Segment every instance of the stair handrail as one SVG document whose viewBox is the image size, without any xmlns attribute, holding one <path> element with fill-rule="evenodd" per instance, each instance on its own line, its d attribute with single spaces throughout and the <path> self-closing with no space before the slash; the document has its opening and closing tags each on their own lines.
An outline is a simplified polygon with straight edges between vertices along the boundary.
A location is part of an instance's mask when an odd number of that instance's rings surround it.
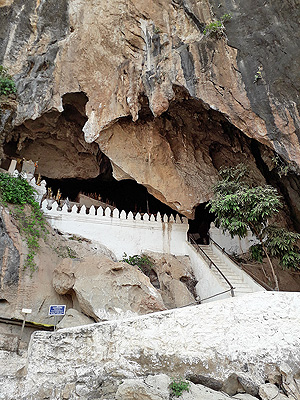
<svg viewBox="0 0 300 400">
<path fill-rule="evenodd" d="M 188 239 L 193 246 L 194 244 L 194 246 L 198 252 L 199 252 L 210 262 L 208 263 L 210 270 L 212 265 L 219 273 L 224 279 L 229 286 L 230 287 L 231 297 L 234 297 L 234 288 L 228 279 L 218 267 L 204 250 L 198 244 L 194 238 L 192 234 L 188 234 Z"/>
<path fill-rule="evenodd" d="M 255 276 L 254 274 L 244 270 L 243 265 L 234 259 L 232 255 L 231 255 L 223 248 L 213 239 L 211 237 L 209 233 L 208 232 L 209 241 L 211 242 L 221 251 L 240 269 L 244 272 L 250 275 L 255 280 L 259 281 L 261 285 L 265 287 L 265 289 L 272 291 L 274 291 L 274 289 L 272 288 L 264 282 Z"/>
<path fill-rule="evenodd" d="M 242 265 L 238 262 L 227 252 L 226 252 L 225 248 L 223 248 L 213 239 L 212 238 L 208 232 L 209 241 L 213 243 L 218 249 L 222 251 L 222 253 L 223 253 L 230 258 L 233 263 L 241 269 L 243 269 Z"/>
</svg>

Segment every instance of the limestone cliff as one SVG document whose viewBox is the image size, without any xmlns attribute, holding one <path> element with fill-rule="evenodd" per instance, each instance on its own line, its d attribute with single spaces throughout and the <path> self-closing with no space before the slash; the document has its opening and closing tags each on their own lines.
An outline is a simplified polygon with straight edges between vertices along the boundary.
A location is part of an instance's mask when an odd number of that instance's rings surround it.
<svg viewBox="0 0 300 400">
<path fill-rule="evenodd" d="M 40 0 L 1 0 L 0 5 L 0 63 L 8 67 L 16 81 L 18 89 L 18 107 L 6 132 L 6 142 L 16 146 L 15 151 L 22 156 L 38 159 L 42 174 L 46 176 L 91 178 L 106 168 L 103 153 L 110 159 L 116 179 L 131 178 L 141 183 L 160 200 L 188 216 L 193 216 L 195 206 L 209 198 L 220 164 L 243 161 L 252 165 L 256 163 L 268 180 L 274 167 L 271 162 L 273 149 L 285 160 L 294 172 L 299 171 L 299 64 L 298 0 L 293 0 L 284 4 L 277 0 L 271 3 L 258 0 L 250 3 L 239 1 L 212 0 L 124 1 Z M 299 185 L 299 179 L 295 176 L 283 183 L 282 191 L 295 216 L 299 211 L 295 190 Z M 228 12 L 232 16 L 223 35 L 203 34 L 205 26 Z M 2 123 L 8 118 L 3 112 Z"/>
</svg>

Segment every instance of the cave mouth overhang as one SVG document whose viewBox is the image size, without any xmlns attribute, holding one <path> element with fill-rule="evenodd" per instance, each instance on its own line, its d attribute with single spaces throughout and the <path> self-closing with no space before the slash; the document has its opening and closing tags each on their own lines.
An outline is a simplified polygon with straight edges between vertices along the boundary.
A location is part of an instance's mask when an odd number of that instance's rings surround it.
<svg viewBox="0 0 300 400">
<path fill-rule="evenodd" d="M 121 193 L 119 198 L 130 199 L 123 208 L 129 209 L 128 203 L 131 203 L 131 211 L 142 208 L 139 204 L 147 204 L 146 197 L 156 199 L 161 205 L 156 204 L 153 208 L 166 207 L 167 212 L 175 211 L 191 219 L 195 218 L 196 207 L 208 201 L 212 194 L 212 186 L 218 178 L 218 171 L 221 166 L 235 165 L 241 162 L 247 164 L 258 184 L 272 181 L 276 183 L 272 158 L 274 154 L 272 150 L 248 137 L 230 123 L 221 113 L 210 108 L 201 101 L 191 98 L 185 90 L 176 88 L 174 100 L 170 104 L 168 110 L 158 117 L 153 116 L 145 97 L 141 97 L 141 107 L 138 120 L 134 122 L 128 117 L 122 117 L 111 126 L 102 132 L 95 143 L 86 143 L 84 139 L 82 129 L 87 120 L 85 106 L 88 99 L 84 93 L 67 93 L 62 99 L 64 109 L 62 113 L 52 110 L 33 121 L 29 120 L 17 127 L 7 136 L 4 151 L 9 163 L 9 157 L 31 159 L 38 162 L 38 172 L 50 181 L 54 189 L 58 186 L 68 185 L 68 193 L 72 185 L 78 187 L 82 185 L 82 191 L 89 193 L 101 191 L 90 187 L 97 185 L 114 187 L 110 192 Z M 299 186 L 299 179 L 292 183 L 287 183 L 282 191 L 296 212 L 297 218 L 300 222 L 300 211 L 295 204 L 295 195 L 292 186 Z M 114 203 L 114 195 L 102 193 L 102 197 L 106 197 Z M 134 193 L 143 200 L 135 202 L 130 193 Z M 138 185 L 144 188 L 138 190 Z"/>
</svg>

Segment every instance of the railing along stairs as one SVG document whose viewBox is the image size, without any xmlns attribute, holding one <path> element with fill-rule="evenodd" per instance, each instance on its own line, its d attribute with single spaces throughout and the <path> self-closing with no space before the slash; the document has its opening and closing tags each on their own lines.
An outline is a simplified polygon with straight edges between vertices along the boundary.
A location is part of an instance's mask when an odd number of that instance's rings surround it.
<svg viewBox="0 0 300 400">
<path fill-rule="evenodd" d="M 245 271 L 242 264 L 236 261 L 234 257 L 225 250 L 225 248 L 222 248 L 214 239 L 213 240 L 209 234 L 209 239 L 210 243 L 212 243 L 224 254 L 229 258 L 231 262 L 235 264 L 238 268 L 249 275 L 262 286 L 267 290 L 273 291 L 274 289 L 261 280 L 256 276 L 250 272 L 249 271 Z"/>
<path fill-rule="evenodd" d="M 214 262 L 201 246 L 197 243 L 192 234 L 188 234 L 188 240 L 191 244 L 201 255 L 206 261 L 210 269 L 214 268 L 217 272 L 223 279 L 229 287 L 229 289 L 205 299 L 202 299 L 202 301 L 214 297 L 218 296 L 225 293 L 230 292 L 231 296 L 231 297 L 235 297 L 234 290 L 235 289 L 228 279 Z"/>
</svg>

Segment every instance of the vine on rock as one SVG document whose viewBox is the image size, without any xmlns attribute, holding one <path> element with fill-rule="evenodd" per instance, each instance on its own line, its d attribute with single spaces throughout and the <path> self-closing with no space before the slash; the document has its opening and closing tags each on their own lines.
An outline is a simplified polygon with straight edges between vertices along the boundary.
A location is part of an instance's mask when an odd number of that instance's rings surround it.
<svg viewBox="0 0 300 400">
<path fill-rule="evenodd" d="M 34 197 L 35 191 L 26 180 L 20 177 L 15 178 L 6 173 L 0 173 L 0 200 L 3 205 L 11 204 L 10 210 L 12 215 L 16 220 L 20 230 L 21 235 L 23 236 L 27 244 L 28 252 L 24 265 L 24 269 L 29 267 L 32 273 L 38 268 L 34 260 L 34 257 L 39 249 L 40 248 L 39 239 L 47 234 L 46 221 L 44 216 L 39 206 Z"/>
<path fill-rule="evenodd" d="M 2 95 L 7 96 L 11 94 L 15 94 L 17 90 L 14 82 L 12 77 L 8 72 L 6 68 L 1 65 L 0 66 L 0 95 Z"/>
</svg>

